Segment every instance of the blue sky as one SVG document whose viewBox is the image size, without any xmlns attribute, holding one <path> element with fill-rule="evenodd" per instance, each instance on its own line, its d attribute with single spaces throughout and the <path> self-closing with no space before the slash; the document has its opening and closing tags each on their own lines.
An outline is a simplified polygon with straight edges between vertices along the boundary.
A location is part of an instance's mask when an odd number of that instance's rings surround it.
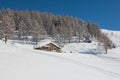
<svg viewBox="0 0 120 80">
<path fill-rule="evenodd" d="M 101 28 L 115 30 L 120 30 L 120 0 L 0 0 L 0 9 L 4 8 L 8 8 L 18 10 L 35 10 L 43 12 L 50 12 L 56 15 L 58 14 L 59 15 L 67 15 L 76 17 L 82 19 L 87 22 L 88 21 L 90 21 L 95 22 L 99 24 Z"/>
</svg>

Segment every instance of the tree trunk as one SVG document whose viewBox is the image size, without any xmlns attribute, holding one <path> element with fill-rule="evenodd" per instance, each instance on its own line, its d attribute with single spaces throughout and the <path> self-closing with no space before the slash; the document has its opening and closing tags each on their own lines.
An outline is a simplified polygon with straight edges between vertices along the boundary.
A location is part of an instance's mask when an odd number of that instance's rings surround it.
<svg viewBox="0 0 120 80">
<path fill-rule="evenodd" d="M 7 34 L 5 37 L 5 45 L 7 42 Z"/>
</svg>

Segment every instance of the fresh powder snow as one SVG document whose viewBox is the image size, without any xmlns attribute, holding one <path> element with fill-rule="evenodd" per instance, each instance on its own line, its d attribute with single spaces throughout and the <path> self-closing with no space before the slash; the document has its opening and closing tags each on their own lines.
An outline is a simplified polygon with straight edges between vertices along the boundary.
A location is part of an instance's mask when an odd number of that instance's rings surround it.
<svg viewBox="0 0 120 80">
<path fill-rule="evenodd" d="M 14 43 L 14 41 L 10 41 L 6 44 L 2 41 L 0 41 L 0 80 L 120 80 L 120 48 L 119 46 L 116 48 L 109 50 L 108 49 L 108 54 L 104 54 L 100 52 L 102 51 L 97 50 L 97 42 L 87 43 L 74 43 L 66 44 L 62 49 L 63 52 L 61 53 L 44 51 L 40 50 L 35 50 L 33 49 L 33 45 L 22 44 L 18 43 Z M 115 40 L 119 43 L 120 45 L 119 40 Z M 115 38 L 118 39 L 118 38 L 119 37 Z"/>
</svg>

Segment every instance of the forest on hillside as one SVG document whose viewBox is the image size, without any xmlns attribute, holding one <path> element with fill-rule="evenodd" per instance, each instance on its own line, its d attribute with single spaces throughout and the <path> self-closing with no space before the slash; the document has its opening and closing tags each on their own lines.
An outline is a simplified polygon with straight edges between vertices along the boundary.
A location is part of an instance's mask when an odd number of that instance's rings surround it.
<svg viewBox="0 0 120 80">
<path fill-rule="evenodd" d="M 8 9 L 4 9 L 0 10 L 0 39 L 5 38 L 6 42 L 8 40 L 6 39 L 23 40 L 28 40 L 30 36 L 31 41 L 36 42 L 36 43 L 43 39 L 44 39 L 48 36 L 53 38 L 58 44 L 63 44 L 70 43 L 74 40 L 76 42 L 91 42 L 95 40 L 99 42 L 104 44 L 106 48 L 113 48 L 113 44 L 114 45 L 110 39 L 103 33 L 101 31 L 98 24 L 91 22 L 86 22 L 80 19 L 70 16 L 66 16 L 54 15 L 51 13 L 35 11 L 20 11 Z"/>
</svg>

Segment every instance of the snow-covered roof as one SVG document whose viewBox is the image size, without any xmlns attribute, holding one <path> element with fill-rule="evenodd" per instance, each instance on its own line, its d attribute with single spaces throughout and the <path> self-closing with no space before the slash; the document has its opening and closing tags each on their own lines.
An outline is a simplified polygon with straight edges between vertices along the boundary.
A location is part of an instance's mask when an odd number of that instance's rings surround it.
<svg viewBox="0 0 120 80">
<path fill-rule="evenodd" d="M 45 46 L 47 46 L 47 44 L 51 43 L 58 47 L 60 46 L 50 40 L 44 40 L 40 42 L 35 46 L 35 48 Z"/>
</svg>

